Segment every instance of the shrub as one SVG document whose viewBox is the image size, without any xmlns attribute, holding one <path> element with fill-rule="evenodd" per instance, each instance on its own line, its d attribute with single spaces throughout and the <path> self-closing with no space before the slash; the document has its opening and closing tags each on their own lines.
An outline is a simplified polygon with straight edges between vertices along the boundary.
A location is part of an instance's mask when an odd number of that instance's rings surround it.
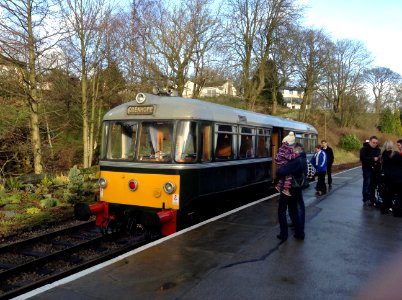
<svg viewBox="0 0 402 300">
<path fill-rule="evenodd" d="M 67 186 L 67 190 L 64 191 L 64 199 L 68 202 L 72 204 L 74 204 L 82 201 L 84 192 L 83 189 L 84 181 L 84 177 L 81 173 L 81 171 L 76 167 L 78 166 L 74 166 L 74 167 L 70 169 L 68 176 L 69 180 L 69 182 Z"/>
<path fill-rule="evenodd" d="M 60 202 L 58 199 L 52 198 L 45 198 L 47 199 L 42 199 L 40 202 L 40 206 L 43 208 L 48 208 L 57 206 L 61 203 Z"/>
<path fill-rule="evenodd" d="M 340 138 L 340 147 L 345 150 L 348 151 L 359 150 L 361 147 L 362 146 L 360 141 L 355 135 L 349 134 L 347 135 L 345 135 Z"/>
<path fill-rule="evenodd" d="M 38 214 L 42 211 L 39 208 L 35 207 L 28 207 L 30 208 L 26 208 L 26 213 L 30 215 Z"/>
<path fill-rule="evenodd" d="M 52 185 L 53 185 L 53 183 L 51 179 L 49 179 L 46 175 L 41 181 L 40 183 L 43 187 L 48 188 Z"/>
<path fill-rule="evenodd" d="M 0 203 L 1 205 L 10 204 L 19 204 L 21 201 L 21 195 L 17 193 L 10 195 L 4 195 L 4 196 L 0 198 Z"/>
<path fill-rule="evenodd" d="M 69 178 L 66 176 L 62 174 L 60 175 L 59 175 L 54 178 L 53 179 L 53 183 L 56 185 L 65 185 L 69 183 Z"/>
<path fill-rule="evenodd" d="M 5 183 L 5 188 L 9 191 L 13 191 L 18 190 L 24 188 L 24 184 L 19 178 L 15 177 L 11 177 L 7 179 Z"/>
</svg>

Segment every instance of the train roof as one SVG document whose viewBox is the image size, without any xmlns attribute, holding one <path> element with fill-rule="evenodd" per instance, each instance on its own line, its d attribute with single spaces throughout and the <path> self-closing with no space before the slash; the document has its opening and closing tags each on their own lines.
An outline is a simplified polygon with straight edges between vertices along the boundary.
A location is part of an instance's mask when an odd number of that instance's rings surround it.
<svg viewBox="0 0 402 300">
<path fill-rule="evenodd" d="M 219 122 L 224 123 L 233 123 L 243 125 L 274 127 L 282 127 L 286 129 L 305 132 L 316 133 L 318 132 L 312 125 L 305 123 L 285 118 L 253 112 L 245 110 L 200 100 L 180 97 L 164 96 L 156 95 L 145 93 L 140 93 L 136 99 L 140 96 L 140 100 L 131 101 L 120 105 L 112 109 L 105 114 L 104 120 L 130 120 L 134 119 L 149 120 L 165 120 L 170 119 L 193 120 L 202 120 Z"/>
</svg>

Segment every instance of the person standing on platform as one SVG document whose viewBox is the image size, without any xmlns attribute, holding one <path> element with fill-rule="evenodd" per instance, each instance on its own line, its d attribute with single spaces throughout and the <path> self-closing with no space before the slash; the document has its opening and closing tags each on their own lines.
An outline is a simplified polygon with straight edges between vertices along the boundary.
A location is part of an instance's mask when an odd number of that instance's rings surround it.
<svg viewBox="0 0 402 300">
<path fill-rule="evenodd" d="M 311 159 L 310 162 L 315 168 L 316 169 L 317 183 L 315 188 L 316 190 L 316 195 L 320 196 L 326 194 L 327 190 L 326 184 L 325 181 L 325 175 L 327 171 L 327 158 L 325 153 L 326 152 L 322 150 L 320 145 L 316 145 L 315 148 L 315 153 Z"/>
<path fill-rule="evenodd" d="M 295 152 L 293 148 L 295 143 L 295 137 L 294 132 L 290 131 L 288 135 L 282 140 L 282 144 L 278 151 L 278 152 L 275 156 L 275 162 L 278 167 L 285 165 L 289 160 L 296 158 L 299 154 Z M 283 193 L 288 196 L 291 196 L 290 190 L 292 183 L 292 176 L 286 176 L 284 177 L 279 177 L 278 182 L 275 187 L 278 191 Z"/>
<path fill-rule="evenodd" d="M 399 152 L 402 156 L 402 139 L 399 139 L 397 142 L 397 146 L 399 150 Z"/>
<path fill-rule="evenodd" d="M 280 193 L 278 207 L 278 219 L 280 227 L 280 234 L 276 237 L 283 241 L 287 240 L 288 236 L 287 209 L 289 209 L 289 215 L 295 228 L 294 238 L 301 240 L 305 239 L 304 225 L 305 227 L 305 206 L 301 187 L 296 188 L 292 187 L 290 191 L 291 196 L 288 196 L 283 193 Z M 276 174 L 277 177 L 291 176 L 296 179 L 300 179 L 303 175 L 307 176 L 307 162 L 306 155 L 301 144 L 296 142 L 294 146 L 294 152 L 299 153 L 299 156 L 287 162 L 288 163 L 277 169 Z"/>
<path fill-rule="evenodd" d="M 332 189 L 332 167 L 334 160 L 334 154 L 332 148 L 328 146 L 328 144 L 326 140 L 322 140 L 321 143 L 321 149 L 325 152 L 327 159 L 327 173 L 326 171 L 327 176 L 328 190 Z"/>
<path fill-rule="evenodd" d="M 376 172 L 378 172 L 380 167 L 380 159 L 381 151 L 378 145 L 378 138 L 375 136 L 371 136 L 368 142 L 365 142 L 360 150 L 360 160 L 362 164 L 363 182 L 362 193 L 363 199 L 363 203 L 368 206 L 372 206 L 376 203 L 376 199 L 375 192 L 377 183 L 376 182 Z"/>
<path fill-rule="evenodd" d="M 382 171 L 384 175 L 384 181 L 385 187 L 382 195 L 380 194 L 383 199 L 383 202 L 381 206 L 381 211 L 383 214 L 388 213 L 389 209 L 393 207 L 392 199 L 393 201 L 396 194 L 397 196 L 397 201 L 393 211 L 395 216 L 400 216 L 400 203 L 402 187 L 402 157 L 399 153 L 399 149 L 395 148 L 393 141 L 389 140 L 384 142 L 381 152 L 381 157 Z"/>
</svg>

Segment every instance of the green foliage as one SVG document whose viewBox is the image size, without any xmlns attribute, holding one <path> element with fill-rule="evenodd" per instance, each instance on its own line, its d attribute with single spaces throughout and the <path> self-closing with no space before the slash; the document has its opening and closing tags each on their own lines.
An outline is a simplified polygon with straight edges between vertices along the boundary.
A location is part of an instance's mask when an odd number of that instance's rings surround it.
<svg viewBox="0 0 402 300">
<path fill-rule="evenodd" d="M 16 193 L 9 195 L 5 195 L 0 198 L 0 205 L 11 204 L 17 204 L 21 202 L 21 195 L 17 193 Z"/>
<path fill-rule="evenodd" d="M 11 177 L 6 180 L 5 185 L 6 190 L 10 191 L 14 191 L 18 190 L 23 189 L 25 185 L 24 184 L 18 177 Z"/>
<path fill-rule="evenodd" d="M 34 192 L 36 193 L 31 193 L 27 194 L 27 200 L 30 202 L 38 202 L 41 198 L 42 200 L 42 195 L 39 193 Z"/>
<path fill-rule="evenodd" d="M 340 147 L 345 150 L 348 151 L 350 151 L 357 150 L 361 148 L 361 144 L 359 139 L 354 135 L 352 134 L 347 134 L 349 135 L 345 135 L 340 138 Z"/>
<path fill-rule="evenodd" d="M 65 185 L 69 183 L 69 178 L 66 176 L 62 174 L 57 176 L 52 180 L 55 185 Z"/>
<path fill-rule="evenodd" d="M 395 131 L 394 133 L 400 136 L 402 135 L 402 127 L 401 122 L 400 113 L 399 109 L 395 109 L 394 113 L 393 117 L 394 116 Z"/>
<path fill-rule="evenodd" d="M 42 211 L 39 208 L 35 207 L 28 207 L 30 208 L 26 208 L 26 213 L 29 215 L 33 215 L 38 214 Z"/>
<path fill-rule="evenodd" d="M 394 120 L 392 112 L 390 108 L 388 107 L 381 111 L 380 118 L 379 126 L 382 133 L 393 133 L 395 128 L 394 127 Z"/>
<path fill-rule="evenodd" d="M 41 181 L 40 183 L 43 187 L 48 188 L 52 185 L 53 185 L 53 184 L 52 180 L 47 177 L 47 174 Z"/>
<path fill-rule="evenodd" d="M 398 109 L 395 109 L 394 112 L 388 107 L 383 110 L 382 111 L 380 115 L 380 121 L 379 125 L 381 132 L 391 134 L 401 135 L 402 133 L 402 128 L 401 123 L 400 114 Z"/>
<path fill-rule="evenodd" d="M 57 206 L 60 204 L 60 200 L 53 198 L 45 198 L 47 199 L 42 199 L 40 202 L 40 206 L 43 208 L 49 208 Z"/>
<path fill-rule="evenodd" d="M 82 201 L 83 199 L 84 185 L 84 177 L 81 173 L 81 171 L 76 167 L 78 166 L 74 166 L 74 167 L 70 169 L 68 176 L 69 180 L 69 182 L 63 196 L 66 201 L 72 204 L 74 204 Z"/>
</svg>

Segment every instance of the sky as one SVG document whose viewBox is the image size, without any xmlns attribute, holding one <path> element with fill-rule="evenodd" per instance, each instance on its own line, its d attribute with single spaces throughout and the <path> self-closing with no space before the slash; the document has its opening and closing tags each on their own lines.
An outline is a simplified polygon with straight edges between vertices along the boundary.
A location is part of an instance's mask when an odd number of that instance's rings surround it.
<svg viewBox="0 0 402 300">
<path fill-rule="evenodd" d="M 402 75 L 402 0 L 396 0 L 303 0 L 301 1 L 306 7 L 304 25 L 318 29 L 324 28 L 325 32 L 329 33 L 334 41 L 338 39 L 351 39 L 361 41 L 374 58 L 373 66 L 384 67 Z"/>
</svg>

